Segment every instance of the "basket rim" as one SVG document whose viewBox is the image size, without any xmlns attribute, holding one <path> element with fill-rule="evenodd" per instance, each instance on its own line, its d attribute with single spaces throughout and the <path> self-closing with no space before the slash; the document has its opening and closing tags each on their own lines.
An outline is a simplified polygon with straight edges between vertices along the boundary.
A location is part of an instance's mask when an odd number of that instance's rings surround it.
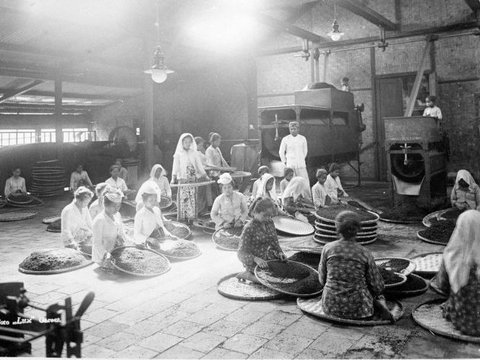
<svg viewBox="0 0 480 360">
<path fill-rule="evenodd" d="M 116 269 L 122 272 L 133 276 L 144 277 L 152 277 L 162 275 L 169 271 L 171 268 L 170 260 L 163 255 L 152 250 L 148 248 L 143 249 L 139 249 L 135 246 L 122 246 L 116 248 L 111 251 L 112 256 L 114 254 L 113 253 L 126 248 L 134 248 L 140 250 L 148 251 L 160 256 L 163 257 L 166 262 L 168 266 L 161 272 L 156 273 L 152 274 L 141 274 L 128 271 L 121 268 L 117 265 L 113 259 L 112 260 L 111 262 L 115 269 Z"/>
</svg>

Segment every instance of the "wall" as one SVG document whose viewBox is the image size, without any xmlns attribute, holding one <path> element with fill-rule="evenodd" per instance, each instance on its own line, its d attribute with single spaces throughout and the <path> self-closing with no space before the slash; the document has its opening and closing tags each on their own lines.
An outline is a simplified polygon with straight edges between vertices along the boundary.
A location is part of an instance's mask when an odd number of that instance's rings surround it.
<svg viewBox="0 0 480 360">
<path fill-rule="evenodd" d="M 473 169 L 480 178 L 480 166 L 477 161 L 480 151 L 478 144 L 479 128 L 478 98 L 474 95 L 480 93 L 479 70 L 480 54 L 479 37 L 469 35 L 435 41 L 435 59 L 438 84 L 439 105 L 443 110 L 450 136 L 451 148 L 450 171 L 466 166 Z M 353 46 L 338 52 L 332 52 L 329 58 L 328 69 L 326 81 L 338 86 L 343 75 L 349 77 L 356 104 L 365 103 L 363 118 L 367 128 L 363 135 L 363 146 L 368 149 L 361 153 L 362 172 L 365 179 L 375 179 L 376 171 L 374 117 L 374 96 L 371 76 L 417 71 L 425 44 L 423 36 L 409 39 L 391 40 L 385 52 L 380 49 L 375 49 L 375 71 L 372 75 L 370 64 L 370 49 Z M 257 66 L 259 106 L 276 105 L 293 103 L 293 92 L 302 88 L 311 81 L 310 63 L 299 57 L 294 57 L 294 53 L 257 57 Z M 402 30 L 408 31 L 426 27 L 446 25 L 470 20 L 470 10 L 463 0 L 430 0 L 424 1 L 400 0 L 400 13 L 395 15 L 394 0 L 369 0 L 363 2 L 392 21 L 399 17 Z M 379 36 L 379 30 L 367 21 L 339 7 L 337 13 L 341 31 L 345 32 L 344 40 L 362 37 Z M 323 36 L 330 30 L 333 17 L 333 9 L 327 4 L 321 2 L 313 9 L 295 24 Z M 265 50 L 275 50 L 301 45 L 300 39 L 285 35 L 281 35 L 271 41 Z M 322 74 L 323 54 L 320 58 L 320 74 Z M 346 174 L 350 176 L 355 175 L 345 167 Z M 469 80 L 457 82 L 460 78 Z"/>
</svg>

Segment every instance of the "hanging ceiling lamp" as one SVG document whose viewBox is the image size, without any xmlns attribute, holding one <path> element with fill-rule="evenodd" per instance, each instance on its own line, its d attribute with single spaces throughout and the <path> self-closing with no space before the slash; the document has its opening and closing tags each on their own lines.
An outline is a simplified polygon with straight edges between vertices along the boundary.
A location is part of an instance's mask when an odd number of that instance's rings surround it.
<svg viewBox="0 0 480 360">
<path fill-rule="evenodd" d="M 339 41 L 344 35 L 344 33 L 339 31 L 339 25 L 337 19 L 336 7 L 336 3 L 334 0 L 334 20 L 332 24 L 332 29 L 327 35 L 334 41 Z"/>
<path fill-rule="evenodd" d="M 160 12 L 159 3 L 157 0 L 156 4 L 157 8 L 156 20 L 155 24 L 157 35 L 157 45 L 154 51 L 154 57 L 153 66 L 149 69 L 143 72 L 147 74 L 151 74 L 152 80 L 156 83 L 163 83 L 167 78 L 168 74 L 174 73 L 174 71 L 167 68 L 165 64 L 165 57 L 160 45 L 160 17 L 159 10 Z"/>
</svg>

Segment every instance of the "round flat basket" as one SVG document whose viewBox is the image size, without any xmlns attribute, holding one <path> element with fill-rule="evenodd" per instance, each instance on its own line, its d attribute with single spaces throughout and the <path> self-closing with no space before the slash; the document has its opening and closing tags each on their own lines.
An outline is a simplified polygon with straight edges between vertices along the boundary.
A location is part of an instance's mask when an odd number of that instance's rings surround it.
<svg viewBox="0 0 480 360">
<path fill-rule="evenodd" d="M 323 234 L 335 235 L 337 234 L 336 230 L 330 229 L 331 228 L 326 228 L 319 226 L 316 225 L 315 228 L 316 232 Z M 362 230 L 357 233 L 358 237 L 363 237 L 376 236 L 377 232 L 375 227 L 373 230 L 365 231 Z"/>
<path fill-rule="evenodd" d="M 360 326 L 368 326 L 387 325 L 391 324 L 391 320 L 382 319 L 376 312 L 373 317 L 366 320 L 360 320 L 346 319 L 331 315 L 326 314 L 323 310 L 322 305 L 322 297 L 317 297 L 315 298 L 307 299 L 297 298 L 297 304 L 301 310 L 307 313 L 324 320 L 331 322 L 342 324 Z M 404 311 L 403 307 L 401 303 L 396 301 L 387 301 L 387 304 L 390 309 L 396 308 L 400 310 L 401 314 L 400 317 L 403 315 Z"/>
<path fill-rule="evenodd" d="M 336 226 L 334 221 L 329 223 L 318 220 L 315 220 L 315 226 L 331 230 L 336 230 Z M 377 231 L 378 227 L 378 223 L 373 223 L 371 224 L 361 224 L 361 231 L 363 232 Z"/>
<path fill-rule="evenodd" d="M 231 173 L 231 177 L 234 178 L 250 177 L 251 175 L 251 173 L 250 172 L 242 171 L 235 171 Z"/>
<path fill-rule="evenodd" d="M 401 224 L 416 224 L 421 222 L 423 220 L 419 218 L 416 220 L 405 220 L 389 219 L 381 217 L 381 214 L 380 217 L 380 221 L 388 223 Z"/>
<path fill-rule="evenodd" d="M 439 215 L 445 211 L 446 210 L 440 210 L 431 213 L 427 215 L 423 218 L 422 222 L 425 227 L 429 227 L 431 226 L 433 221 L 435 221 L 439 219 Z"/>
<path fill-rule="evenodd" d="M 412 317 L 417 324 L 435 334 L 454 339 L 474 343 L 480 343 L 480 337 L 471 336 L 462 334 L 459 330 L 455 329 L 454 325 L 443 317 L 443 312 L 441 306 L 445 301 L 445 299 L 433 299 L 420 304 L 412 312 Z"/>
<path fill-rule="evenodd" d="M 163 247 L 151 249 L 153 251 L 164 256 L 170 260 L 180 261 L 184 261 L 193 259 L 198 257 L 202 254 L 200 249 L 198 247 L 193 241 L 181 240 L 164 240 L 161 244 L 165 246 Z M 190 254 L 181 254 L 182 249 L 188 249 Z"/>
<path fill-rule="evenodd" d="M 264 301 L 278 299 L 284 295 L 263 285 L 252 282 L 240 281 L 234 273 L 224 277 L 217 283 L 217 289 L 218 293 L 230 299 L 252 301 Z"/>
<path fill-rule="evenodd" d="M 42 223 L 47 225 L 61 219 L 61 217 L 59 216 L 49 216 L 51 217 L 46 217 L 42 219 Z"/>
<path fill-rule="evenodd" d="M 423 231 L 424 230 L 421 230 L 416 233 L 417 238 L 418 238 L 423 241 L 429 243 L 433 244 L 438 245 L 446 246 L 448 243 L 432 240 L 427 238 L 423 236 L 422 237 Z"/>
<path fill-rule="evenodd" d="M 60 249 L 50 249 L 34 252 L 22 261 L 18 269 L 21 273 L 36 275 L 47 275 L 64 273 L 80 269 L 92 264 L 92 261 L 87 260 L 81 253 L 75 250 L 67 248 Z"/>
<path fill-rule="evenodd" d="M 0 214 L 0 222 L 8 222 L 25 220 L 30 219 L 36 216 L 39 213 L 36 211 L 23 210 L 21 211 L 14 211 Z"/>
<path fill-rule="evenodd" d="M 215 183 L 215 181 L 210 181 L 194 182 L 188 183 L 174 184 L 170 184 L 170 186 L 174 188 L 179 187 L 189 187 L 187 186 L 193 187 L 197 187 L 209 185 Z"/>
<path fill-rule="evenodd" d="M 306 265 L 311 267 L 316 270 L 318 269 L 320 261 L 321 255 L 320 253 L 313 253 L 300 251 L 289 257 L 288 260 L 291 261 L 299 262 Z"/>
<path fill-rule="evenodd" d="M 160 209 L 163 210 L 169 208 L 173 203 L 172 199 L 168 197 L 164 196 L 161 196 L 161 199 L 159 205 Z"/>
<path fill-rule="evenodd" d="M 273 220 L 276 229 L 281 232 L 292 235 L 300 236 L 304 236 L 308 235 L 313 234 L 315 230 L 312 225 L 296 219 L 286 216 L 277 216 L 273 218 Z"/>
<path fill-rule="evenodd" d="M 396 257 L 383 257 L 381 258 L 375 258 L 375 263 L 380 267 L 384 267 L 385 269 L 393 271 L 405 275 L 410 275 L 414 271 L 416 267 L 415 263 L 411 260 L 406 258 Z"/>
<path fill-rule="evenodd" d="M 25 194 L 27 195 L 17 195 L 17 196 L 10 194 L 7 198 L 8 203 L 12 205 L 26 205 L 31 204 L 34 200 L 34 199 L 31 195 Z"/>
<path fill-rule="evenodd" d="M 393 288 L 386 288 L 384 293 L 387 297 L 392 298 L 400 298 L 418 296 L 424 293 L 428 290 L 428 283 L 423 278 L 419 276 L 414 274 L 407 275 L 407 281 L 401 285 L 397 286 Z"/>
<path fill-rule="evenodd" d="M 231 228 L 229 229 L 220 229 L 216 231 L 212 234 L 212 241 L 219 249 L 229 251 L 238 251 L 241 239 L 240 236 L 244 228 Z"/>
<path fill-rule="evenodd" d="M 339 206 L 335 207 L 324 208 L 320 209 L 313 213 L 317 219 L 328 224 L 335 224 L 334 218 L 342 211 L 346 210 L 350 210 L 356 212 L 360 216 L 362 225 L 372 224 L 376 224 L 379 219 L 379 215 L 371 211 L 358 210 L 350 206 L 350 207 Z"/>
<path fill-rule="evenodd" d="M 30 208 L 34 208 L 39 207 L 44 205 L 44 202 L 40 199 L 34 196 L 31 196 L 32 200 L 33 201 L 28 204 L 22 204 L 10 203 L 10 206 L 18 208 L 23 208 L 25 209 Z"/>
<path fill-rule="evenodd" d="M 175 236 L 179 238 L 184 240 L 188 239 L 192 236 L 192 232 L 190 228 L 185 224 L 176 221 L 172 221 L 168 220 L 164 221 L 164 225 L 167 230 Z"/>
<path fill-rule="evenodd" d="M 193 223 L 194 226 L 202 229 L 204 232 L 211 233 L 213 234 L 216 230 L 215 229 L 215 224 L 213 221 L 209 220 L 194 220 Z"/>
<path fill-rule="evenodd" d="M 60 161 L 57 159 L 52 159 L 50 160 L 41 160 L 36 162 L 36 165 L 39 166 L 44 166 L 44 165 L 46 166 L 57 163 Z"/>
<path fill-rule="evenodd" d="M 422 276 L 430 277 L 436 274 L 440 268 L 443 257 L 443 252 L 430 252 L 432 253 L 427 253 L 416 256 L 411 260 L 416 264 L 415 274 Z"/>
<path fill-rule="evenodd" d="M 112 257 L 112 264 L 115 269 L 119 271 L 133 276 L 146 277 L 159 276 L 169 271 L 171 267 L 169 260 L 164 256 L 150 249 L 139 249 L 134 246 L 128 246 L 124 247 L 115 248 L 111 253 Z M 156 269 L 147 271 L 141 270 L 142 266 L 147 266 L 147 264 L 151 266 L 154 260 L 156 263 Z M 141 262 L 137 265 L 139 269 L 137 271 L 133 271 L 134 264 L 132 263 L 137 260 L 141 260 Z"/>
<path fill-rule="evenodd" d="M 317 295 L 321 293 L 323 289 L 318 279 L 318 272 L 311 267 L 301 263 L 293 261 L 286 261 L 272 260 L 267 262 L 268 266 L 268 269 L 263 269 L 258 266 L 255 267 L 255 275 L 261 284 L 271 289 L 287 295 L 302 297 L 308 297 Z"/>
<path fill-rule="evenodd" d="M 399 278 L 399 280 L 395 282 L 391 283 L 386 283 L 384 284 L 385 288 L 395 288 L 407 282 L 407 277 L 404 275 L 400 273 L 395 273 L 397 272 L 393 273 Z M 384 280 L 385 282 L 385 279 Z"/>
</svg>

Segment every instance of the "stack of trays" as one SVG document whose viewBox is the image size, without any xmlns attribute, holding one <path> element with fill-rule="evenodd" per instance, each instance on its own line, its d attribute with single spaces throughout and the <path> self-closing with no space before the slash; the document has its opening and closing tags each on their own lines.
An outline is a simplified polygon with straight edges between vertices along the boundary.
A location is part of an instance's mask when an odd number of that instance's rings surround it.
<svg viewBox="0 0 480 360">
<path fill-rule="evenodd" d="M 50 160 L 48 161 L 40 161 L 35 164 L 32 169 L 32 174 L 33 182 L 29 190 L 31 193 L 41 197 L 47 197 L 60 195 L 64 192 L 64 188 L 66 183 L 65 178 L 65 169 L 60 165 L 58 160 Z"/>
<path fill-rule="evenodd" d="M 316 213 L 314 241 L 323 244 L 325 244 L 339 239 L 336 230 L 335 220 L 326 217 L 317 211 Z M 379 218 L 377 214 L 365 211 L 361 211 L 363 216 L 361 218 L 366 220 L 361 220 L 361 229 L 357 235 L 357 242 L 360 244 L 369 244 L 374 242 L 377 238 L 378 222 Z"/>
</svg>

